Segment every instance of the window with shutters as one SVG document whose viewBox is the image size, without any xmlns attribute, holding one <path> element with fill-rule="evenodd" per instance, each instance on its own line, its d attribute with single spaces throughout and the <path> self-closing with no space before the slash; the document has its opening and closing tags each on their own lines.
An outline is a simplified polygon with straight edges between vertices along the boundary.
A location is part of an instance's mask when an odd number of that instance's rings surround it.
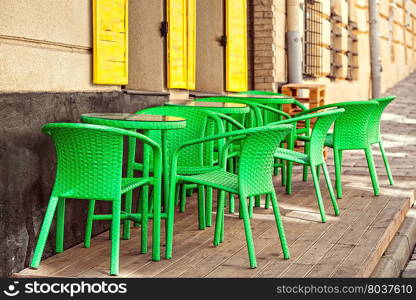
<svg viewBox="0 0 416 300">
<path fill-rule="evenodd" d="M 247 5 L 246 0 L 226 0 L 226 90 L 232 92 L 247 91 L 248 87 L 247 37 Z"/>
<path fill-rule="evenodd" d="M 94 40 L 93 59 L 93 82 L 96 84 L 105 84 L 124 85 L 128 83 L 128 0 L 93 0 L 93 36 Z"/>
<path fill-rule="evenodd" d="M 358 27 L 356 22 L 350 20 L 349 22 L 348 29 L 348 50 L 347 54 L 348 58 L 348 71 L 347 80 L 358 80 L 358 76 L 359 72 L 358 71 L 359 67 L 358 54 L 358 37 L 357 33 Z"/>
<path fill-rule="evenodd" d="M 304 64 L 303 73 L 306 78 L 316 78 L 321 76 L 322 72 L 322 16 L 322 5 L 319 1 L 313 0 L 306 0 L 305 4 L 304 31 Z"/>
<path fill-rule="evenodd" d="M 327 77 L 333 80 L 335 80 L 341 77 L 343 64 L 342 63 L 342 54 L 343 56 L 342 43 L 343 38 L 342 31 L 343 33 L 342 26 L 342 17 L 339 11 L 337 11 L 332 5 L 331 10 L 330 20 L 331 24 L 331 44 L 329 48 L 331 52 L 331 72 Z"/>
<path fill-rule="evenodd" d="M 167 0 L 168 36 L 168 73 L 168 88 L 188 89 L 192 90 L 195 89 L 195 84 L 196 44 L 196 4 L 195 0 Z"/>
</svg>

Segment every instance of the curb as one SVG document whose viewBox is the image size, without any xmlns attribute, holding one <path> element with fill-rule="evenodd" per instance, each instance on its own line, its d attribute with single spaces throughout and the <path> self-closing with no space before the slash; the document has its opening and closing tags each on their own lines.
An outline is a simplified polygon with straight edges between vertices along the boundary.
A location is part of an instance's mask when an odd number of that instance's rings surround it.
<svg viewBox="0 0 416 300">
<path fill-rule="evenodd" d="M 404 221 L 378 263 L 371 276 L 373 278 L 398 278 L 406 267 L 410 257 L 412 256 L 416 243 L 416 207 L 414 204 L 409 210 Z"/>
</svg>

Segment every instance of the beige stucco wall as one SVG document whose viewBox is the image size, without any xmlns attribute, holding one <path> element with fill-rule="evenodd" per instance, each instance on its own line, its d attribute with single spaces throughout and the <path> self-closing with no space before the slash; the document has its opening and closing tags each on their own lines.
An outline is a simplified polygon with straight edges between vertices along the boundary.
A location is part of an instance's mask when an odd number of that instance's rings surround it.
<svg viewBox="0 0 416 300">
<path fill-rule="evenodd" d="M 224 76 L 225 64 L 225 59 L 224 55 L 225 49 L 221 45 L 219 41 L 224 32 L 224 27 L 223 0 L 197 0 L 197 44 L 196 57 L 197 61 L 196 70 L 196 91 L 213 92 L 222 92 L 225 88 L 225 80 Z"/>
<path fill-rule="evenodd" d="M 4 92 L 87 91 L 114 90 L 120 89 L 119 86 L 92 85 L 92 1 L 80 0 L 8 0 L 0 2 L 0 92 Z"/>
<path fill-rule="evenodd" d="M 164 19 L 164 0 L 129 0 L 129 83 L 127 86 L 128 89 L 149 91 L 165 91 L 165 44 L 164 39 L 161 35 L 160 31 L 161 23 Z"/>
</svg>

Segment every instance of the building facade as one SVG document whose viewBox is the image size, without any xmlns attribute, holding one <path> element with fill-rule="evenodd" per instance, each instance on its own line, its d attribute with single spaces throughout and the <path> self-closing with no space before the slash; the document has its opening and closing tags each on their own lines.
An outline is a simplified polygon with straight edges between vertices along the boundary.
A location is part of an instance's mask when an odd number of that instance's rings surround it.
<svg viewBox="0 0 416 300">
<path fill-rule="evenodd" d="M 188 99 L 190 94 L 225 94 L 251 89 L 279 91 L 279 87 L 289 81 L 292 66 L 288 62 L 292 54 L 288 49 L 288 31 L 295 29 L 298 34 L 297 41 L 300 45 L 297 63 L 301 71 L 300 81 L 310 83 L 324 83 L 327 87 L 327 102 L 369 99 L 371 92 L 370 52 L 368 1 L 364 0 L 159 0 L 12 0 L 0 2 L 0 164 L 2 171 L 0 185 L 1 198 L 0 203 L 0 275 L 6 276 L 23 268 L 29 262 L 54 178 L 54 150 L 50 140 L 40 132 L 42 124 L 53 122 L 78 122 L 80 114 L 90 112 L 132 112 L 146 107 L 160 105 L 169 100 L 179 101 Z M 383 92 L 410 73 L 416 68 L 416 0 L 387 0 L 379 2 L 379 37 L 381 45 L 382 83 Z M 82 240 L 86 208 L 82 201 L 68 201 L 66 248 Z M 97 224 L 94 230 L 98 232 L 105 230 L 105 224 Z M 52 254 L 52 242 L 46 252 Z"/>
</svg>

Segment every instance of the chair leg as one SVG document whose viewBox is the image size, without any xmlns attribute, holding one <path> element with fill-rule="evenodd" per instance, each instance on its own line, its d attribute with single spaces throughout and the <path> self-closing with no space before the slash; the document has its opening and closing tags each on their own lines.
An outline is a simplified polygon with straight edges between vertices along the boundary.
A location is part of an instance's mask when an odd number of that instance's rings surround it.
<svg viewBox="0 0 416 300">
<path fill-rule="evenodd" d="M 127 214 L 130 214 L 132 209 L 132 203 L 133 193 L 134 192 L 130 191 L 125 194 L 125 205 L 124 209 Z M 123 221 L 123 239 L 126 240 L 130 239 L 131 221 L 132 220 L 127 219 Z M 144 198 L 143 201 L 144 203 Z"/>
<path fill-rule="evenodd" d="M 64 241 L 65 211 L 65 198 L 59 198 L 57 206 L 57 211 L 56 232 L 56 242 L 55 249 L 56 253 L 60 253 L 63 252 Z"/>
<path fill-rule="evenodd" d="M 180 204 L 180 212 L 183 213 L 185 211 L 187 198 L 187 189 L 185 184 L 182 184 Z"/>
<path fill-rule="evenodd" d="M 342 151 L 334 148 L 334 156 L 335 174 L 336 178 L 335 182 L 336 184 L 337 198 L 340 199 L 342 198 L 342 188 L 341 175 L 342 155 Z"/>
<path fill-rule="evenodd" d="M 249 197 L 249 202 L 248 206 L 249 216 L 250 220 L 253 216 L 253 212 L 254 202 L 254 197 Z"/>
<path fill-rule="evenodd" d="M 234 194 L 230 193 L 229 194 L 229 213 L 232 214 L 235 212 L 235 198 Z"/>
<path fill-rule="evenodd" d="M 312 166 L 311 167 L 311 171 L 313 179 L 315 189 L 315 193 L 317 198 L 319 208 L 321 217 L 321 220 L 324 224 L 326 221 L 326 216 L 321 193 L 320 188 L 319 180 L 316 167 Z"/>
<path fill-rule="evenodd" d="M 394 182 L 391 170 L 389 164 L 387 156 L 385 152 L 385 150 L 382 142 L 380 141 L 379 145 L 382 156 L 385 166 L 389 181 L 390 185 L 394 185 Z"/>
<path fill-rule="evenodd" d="M 225 191 L 220 190 L 218 193 L 217 213 L 216 218 L 215 230 L 214 239 L 214 246 L 218 246 L 220 244 L 221 240 L 222 223 L 224 218 L 224 211 L 225 195 Z"/>
<path fill-rule="evenodd" d="M 286 165 L 284 161 L 282 161 L 281 178 L 281 184 L 282 186 L 286 186 L 287 182 L 287 178 Z"/>
<path fill-rule="evenodd" d="M 274 166 L 273 169 L 273 176 L 278 176 L 279 172 L 279 168 L 278 166 Z M 277 161 L 279 160 L 275 159 L 275 164 L 279 162 Z"/>
<path fill-rule="evenodd" d="M 56 209 L 58 201 L 58 197 L 51 196 L 48 205 L 40 232 L 39 236 L 34 253 L 30 267 L 34 268 L 38 268 L 41 260 L 46 242 L 49 232 L 53 219 Z"/>
<path fill-rule="evenodd" d="M 199 228 L 200 230 L 204 230 L 206 228 L 205 217 L 205 203 L 204 186 L 202 185 L 198 185 L 198 208 L 199 216 L 198 214 L 199 222 Z"/>
<path fill-rule="evenodd" d="M 371 145 L 366 149 L 365 148 L 365 153 L 369 170 L 373 188 L 374 192 L 374 195 L 377 196 L 379 195 L 379 187 L 376 170 L 375 167 L 374 160 L 372 152 Z"/>
<path fill-rule="evenodd" d="M 270 195 L 268 194 L 266 194 L 265 199 L 265 209 L 268 209 L 270 204 Z"/>
<path fill-rule="evenodd" d="M 142 254 L 146 254 L 148 250 L 148 206 L 149 200 L 148 202 L 148 197 L 145 197 L 142 202 L 141 211 L 141 238 L 141 252 Z"/>
<path fill-rule="evenodd" d="M 86 248 L 90 248 L 91 243 L 91 239 L 93 226 L 93 221 L 95 206 L 95 200 L 89 200 L 88 212 L 87 219 L 86 227 L 86 231 L 84 239 L 84 247 Z"/>
<path fill-rule="evenodd" d="M 260 207 L 261 205 L 261 196 L 255 196 L 255 207 Z"/>
<path fill-rule="evenodd" d="M 320 166 L 316 166 L 316 171 L 318 180 L 320 181 Z"/>
<path fill-rule="evenodd" d="M 165 225 L 166 229 L 165 228 L 166 234 L 166 253 L 165 255 L 166 259 L 171 259 L 172 257 L 173 240 L 174 222 L 174 198 L 176 186 L 176 183 L 171 178 L 170 187 L 169 198 L 167 203 L 168 205 L 166 212 L 167 212 L 167 216 Z"/>
<path fill-rule="evenodd" d="M 269 194 L 271 199 L 276 224 L 278 231 L 282 249 L 283 253 L 285 259 L 289 259 L 290 257 L 289 249 L 285 235 L 284 229 L 277 200 L 275 193 L 274 192 Z"/>
<path fill-rule="evenodd" d="M 181 188 L 183 188 L 183 184 L 182 186 L 180 185 L 179 184 L 176 188 L 175 199 L 175 206 L 178 206 L 180 204 L 180 200 Z"/>
<path fill-rule="evenodd" d="M 303 167 L 303 181 L 305 181 L 306 182 L 308 178 L 308 167 L 309 166 L 305 165 Z M 309 142 L 305 142 L 304 147 L 304 153 L 308 155 L 309 155 L 310 149 L 310 144 Z"/>
<path fill-rule="evenodd" d="M 251 269 L 252 268 L 256 268 L 257 264 L 256 263 L 256 259 L 254 245 L 251 228 L 249 214 L 247 204 L 245 199 L 240 195 L 239 200 L 240 198 L 240 204 L 241 212 L 244 224 L 245 233 L 247 245 L 250 264 Z"/>
<path fill-rule="evenodd" d="M 332 185 L 328 170 L 327 169 L 325 162 L 322 166 L 323 171 L 326 182 L 330 196 L 333 206 L 336 217 L 337 216 L 340 214 L 339 208 L 337 203 L 336 199 Z"/>
<path fill-rule="evenodd" d="M 292 193 L 292 182 L 293 166 L 293 162 L 289 161 L 287 161 L 287 168 L 286 185 L 286 194 L 291 195 Z"/>
<path fill-rule="evenodd" d="M 153 221 L 152 244 L 152 260 L 155 261 L 159 261 L 160 259 L 160 249 L 161 215 L 161 185 L 159 184 L 155 184 L 154 186 L 153 197 Z"/>
<path fill-rule="evenodd" d="M 211 227 L 212 225 L 212 213 L 213 197 L 212 199 L 213 193 L 213 188 L 211 187 L 207 187 L 206 190 L 206 198 L 205 211 L 206 225 L 207 227 Z"/>
<path fill-rule="evenodd" d="M 110 270 L 110 275 L 118 275 L 119 271 L 119 258 L 120 236 L 121 214 L 121 199 L 112 202 L 112 211 L 111 242 L 111 249 Z"/>
</svg>

